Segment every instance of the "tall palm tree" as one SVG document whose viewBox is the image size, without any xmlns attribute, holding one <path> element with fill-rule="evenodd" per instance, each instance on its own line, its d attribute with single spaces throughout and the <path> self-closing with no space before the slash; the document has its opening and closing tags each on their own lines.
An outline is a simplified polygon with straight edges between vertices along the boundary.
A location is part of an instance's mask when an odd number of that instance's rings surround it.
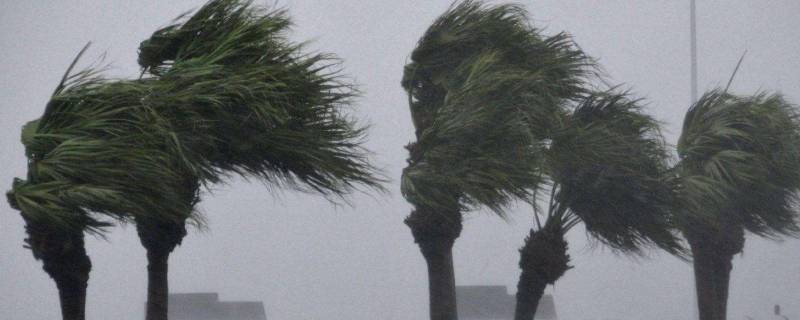
<svg viewBox="0 0 800 320">
<path fill-rule="evenodd" d="M 301 52 L 302 47 L 284 38 L 291 23 L 285 11 L 270 11 L 252 6 L 250 1 L 230 0 L 215 0 L 208 3 L 190 17 L 157 31 L 140 46 L 139 63 L 152 81 L 154 94 L 165 99 L 153 98 L 151 102 L 156 110 L 169 110 L 182 145 L 200 160 L 196 166 L 209 174 L 212 183 L 228 172 L 261 179 L 270 184 L 287 185 L 328 195 L 340 196 L 351 191 L 357 183 L 377 188 L 379 181 L 361 146 L 364 131 L 350 119 L 341 114 L 342 107 L 348 105 L 353 94 L 352 88 L 341 81 L 331 66 L 335 61 L 327 54 L 308 55 Z M 150 278 L 147 320 L 167 319 L 167 257 L 186 233 L 183 221 L 142 221 L 136 221 L 140 236 L 148 254 Z M 191 200 L 197 187 L 196 181 L 186 181 L 187 200 Z"/>
<path fill-rule="evenodd" d="M 179 188 L 183 193 L 180 201 L 188 206 L 183 215 L 176 217 L 159 217 L 155 218 L 140 216 L 134 217 L 140 241 L 146 251 L 148 264 L 147 298 L 145 314 L 147 320 L 160 319 L 166 320 L 168 312 L 168 297 L 169 293 L 168 284 L 168 258 L 172 251 L 180 244 L 187 233 L 187 220 L 199 221 L 194 210 L 195 204 L 199 202 L 199 192 L 200 185 L 198 179 L 190 174 Z"/>
<path fill-rule="evenodd" d="M 680 229 L 686 237 L 692 251 L 700 320 L 726 320 L 726 314 L 732 257 L 743 250 L 746 231 L 761 236 L 773 238 L 783 235 L 797 235 L 800 230 L 796 208 L 798 191 L 800 191 L 800 119 L 796 108 L 784 100 L 781 95 L 763 93 L 752 96 L 735 96 L 724 90 L 713 90 L 703 95 L 687 112 L 678 146 L 679 162 L 674 169 L 679 186 L 677 215 Z"/>
<path fill-rule="evenodd" d="M 527 198 L 540 181 L 539 171 L 543 144 L 541 136 L 552 119 L 558 111 L 561 101 L 576 98 L 583 93 L 584 78 L 590 71 L 591 61 L 576 48 L 565 33 L 543 38 L 530 23 L 523 8 L 513 5 L 488 6 L 478 1 L 465 1 L 452 7 L 435 21 L 419 41 L 405 70 L 402 84 L 408 94 L 417 141 L 407 146 L 410 154 L 402 179 L 402 194 L 415 207 L 406 220 L 427 264 L 430 300 L 430 316 L 432 320 L 457 320 L 452 247 L 462 228 L 462 212 L 480 206 L 486 206 L 502 216 L 504 206 L 513 199 Z M 541 128 L 543 132 L 532 132 L 530 127 Z"/>
<path fill-rule="evenodd" d="M 638 252 L 646 246 L 655 245 L 675 254 L 681 254 L 681 246 L 672 231 L 670 215 L 672 190 L 664 180 L 667 175 L 666 154 L 663 141 L 656 121 L 644 113 L 636 100 L 628 98 L 627 94 L 610 91 L 590 95 L 564 115 L 557 128 L 551 131 L 551 143 L 544 151 L 543 172 L 549 182 L 549 196 L 543 224 L 535 202 L 535 225 L 521 250 L 520 267 L 522 271 L 519 279 L 515 320 L 532 320 L 547 285 L 555 282 L 570 268 L 565 233 L 582 222 L 590 234 L 603 243 L 621 252 Z"/>
</svg>

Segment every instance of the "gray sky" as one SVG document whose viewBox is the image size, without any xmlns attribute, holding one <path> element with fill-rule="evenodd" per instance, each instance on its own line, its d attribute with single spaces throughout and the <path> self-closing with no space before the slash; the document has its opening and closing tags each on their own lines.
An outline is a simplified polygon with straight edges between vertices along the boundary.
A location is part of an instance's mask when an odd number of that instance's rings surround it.
<svg viewBox="0 0 800 320">
<path fill-rule="evenodd" d="M 407 154 L 403 146 L 414 138 L 405 95 L 399 85 L 405 59 L 429 23 L 449 6 L 451 0 L 282 0 L 296 21 L 294 40 L 313 40 L 310 48 L 336 53 L 344 59 L 345 71 L 359 83 L 364 93 L 355 114 L 372 124 L 368 146 L 393 180 L 389 196 L 354 195 L 353 206 L 334 207 L 316 196 L 274 190 L 236 179 L 205 194 L 201 206 L 209 221 L 209 231 L 193 231 L 171 257 L 170 284 L 172 292 L 218 291 L 224 300 L 264 300 L 269 319 L 417 320 L 427 317 L 427 280 L 424 262 L 403 220 L 411 208 L 398 193 L 398 179 Z M 0 184 L 9 187 L 13 177 L 25 175 L 25 161 L 18 131 L 23 123 L 38 117 L 66 67 L 87 40 L 95 43 L 86 57 L 95 57 L 106 51 L 114 76 L 137 77 L 136 52 L 139 42 L 179 14 L 203 4 L 202 0 L 145 1 L 101 0 L 1 1 L 0 6 L 0 159 Z M 535 23 L 552 34 L 566 29 L 590 55 L 597 57 L 615 83 L 624 83 L 649 102 L 649 111 L 665 123 L 668 141 L 675 142 L 689 101 L 688 1 L 525 0 Z M 800 2 L 791 0 L 749 1 L 698 0 L 700 91 L 725 83 L 744 49 L 749 52 L 731 90 L 746 95 L 762 89 L 783 91 L 794 103 L 800 102 Z M 623 258 L 591 244 L 580 227 L 568 235 L 574 267 L 553 288 L 559 315 L 566 320 L 613 319 L 688 320 L 694 313 L 691 265 L 659 252 L 646 259 Z M 744 254 L 735 258 L 730 300 L 729 319 L 768 318 L 773 304 L 780 303 L 790 318 L 800 319 L 800 240 L 775 243 L 749 236 Z M 106 240 L 89 238 L 87 246 L 94 265 L 89 285 L 88 319 L 142 319 L 146 285 L 145 255 L 132 225 L 112 229 Z M 530 208 L 521 207 L 511 213 L 512 221 L 504 221 L 486 212 L 470 213 L 454 251 L 458 284 L 500 284 L 516 290 L 518 251 L 531 224 Z M 0 318 L 23 320 L 58 318 L 56 288 L 29 251 L 22 248 L 23 219 L 3 201 L 0 211 Z"/>
</svg>

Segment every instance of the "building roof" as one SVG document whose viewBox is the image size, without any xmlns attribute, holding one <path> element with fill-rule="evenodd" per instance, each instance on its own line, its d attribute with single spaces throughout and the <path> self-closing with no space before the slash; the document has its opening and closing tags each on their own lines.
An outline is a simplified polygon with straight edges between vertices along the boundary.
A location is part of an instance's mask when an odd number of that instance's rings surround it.
<svg viewBox="0 0 800 320">
<path fill-rule="evenodd" d="M 263 302 L 240 301 L 219 301 L 219 295 L 216 293 L 177 293 L 169 295 L 169 305 L 168 312 L 170 320 L 267 320 L 264 307 Z"/>
<path fill-rule="evenodd" d="M 514 313 L 516 302 L 515 296 L 507 293 L 506 286 L 456 286 L 457 302 L 457 307 L 460 319 L 465 320 L 510 320 L 514 318 Z M 537 311 L 535 320 L 555 320 L 557 317 L 553 297 L 550 295 L 544 295 L 540 301 Z"/>
</svg>

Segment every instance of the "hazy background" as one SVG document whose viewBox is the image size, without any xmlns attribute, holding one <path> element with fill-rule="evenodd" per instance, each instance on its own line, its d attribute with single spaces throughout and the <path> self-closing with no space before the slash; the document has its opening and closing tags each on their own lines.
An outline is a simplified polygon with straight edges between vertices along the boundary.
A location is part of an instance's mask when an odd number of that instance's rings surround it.
<svg viewBox="0 0 800 320">
<path fill-rule="evenodd" d="M 425 28 L 450 5 L 450 0 L 281 0 L 296 21 L 294 40 L 313 40 L 310 48 L 336 53 L 345 60 L 345 69 L 365 91 L 355 114 L 372 125 L 368 146 L 392 180 L 389 195 L 354 195 L 353 206 L 335 207 L 316 196 L 271 190 L 258 183 L 234 180 L 205 194 L 201 205 L 211 228 L 204 232 L 192 231 L 170 259 L 170 287 L 173 292 L 217 291 L 223 300 L 264 300 L 269 320 L 336 319 L 425 319 L 427 315 L 427 282 L 425 264 L 403 220 L 411 208 L 399 194 L 397 182 L 406 157 L 403 146 L 414 138 L 405 95 L 399 85 L 403 64 Z M 179 14 L 204 4 L 203 0 L 157 1 L 89 0 L 83 1 L 0 1 L 0 187 L 7 190 L 13 177 L 25 175 L 25 159 L 19 139 L 20 125 L 41 115 L 45 104 L 68 64 L 87 41 L 94 42 L 84 61 L 107 52 L 113 76 L 137 77 L 136 50 L 140 42 Z M 589 54 L 598 58 L 614 82 L 625 83 L 649 102 L 649 111 L 666 124 L 668 141 L 675 143 L 689 100 L 689 1 L 605 1 L 525 0 L 536 25 L 547 28 L 548 35 L 566 29 Z M 760 89 L 782 90 L 794 103 L 800 102 L 800 2 L 792 0 L 748 1 L 698 0 L 699 91 L 725 84 L 743 50 L 750 50 L 731 90 L 748 95 Z M 659 252 L 646 259 L 624 258 L 592 245 L 580 227 L 568 235 L 574 267 L 552 289 L 561 320 L 612 319 L 689 320 L 695 313 L 691 265 Z M 780 303 L 789 318 L 800 319 L 800 240 L 775 243 L 749 237 L 743 256 L 735 258 L 731 290 L 729 319 L 770 319 L 773 304 Z M 146 289 L 146 260 L 132 225 L 111 229 L 106 240 L 89 238 L 87 245 L 94 266 L 89 284 L 88 319 L 142 320 Z M 485 212 L 470 213 L 454 251 L 458 284 L 503 284 L 516 291 L 518 251 L 532 221 L 529 207 L 519 207 L 507 222 Z M 54 319 L 59 318 L 56 288 L 29 251 L 22 248 L 23 219 L 3 201 L 0 205 L 0 318 L 20 320 Z"/>
</svg>

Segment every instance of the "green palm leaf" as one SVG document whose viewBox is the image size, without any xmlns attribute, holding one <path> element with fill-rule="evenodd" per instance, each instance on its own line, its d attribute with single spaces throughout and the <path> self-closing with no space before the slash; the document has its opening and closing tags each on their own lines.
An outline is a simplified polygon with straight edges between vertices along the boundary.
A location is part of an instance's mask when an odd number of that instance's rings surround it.
<svg viewBox="0 0 800 320">
<path fill-rule="evenodd" d="M 756 234 L 767 236 L 775 236 L 781 234 L 795 234 L 799 231 L 796 211 L 797 193 L 800 188 L 800 124 L 796 109 L 779 95 L 763 93 L 748 97 L 738 97 L 719 90 L 715 90 L 705 94 L 687 113 L 678 147 L 680 162 L 676 170 L 682 182 L 680 196 L 682 200 L 693 205 L 688 206 L 689 219 L 699 219 L 712 225 L 717 224 L 719 219 L 727 219 Z M 685 226 L 692 226 L 688 221 Z"/>
<path fill-rule="evenodd" d="M 502 207 L 512 199 L 529 197 L 531 190 L 538 185 L 543 137 L 552 125 L 554 114 L 560 113 L 562 100 L 575 99 L 585 93 L 582 87 L 591 70 L 592 61 L 576 48 L 567 35 L 561 34 L 547 38 L 541 36 L 538 30 L 529 25 L 524 9 L 513 5 L 488 6 L 476 1 L 465 1 L 451 9 L 435 21 L 419 42 L 405 70 L 403 86 L 409 94 L 412 119 L 416 128 L 417 141 L 409 146 L 410 158 L 402 180 L 403 195 L 414 205 L 432 208 L 453 208 L 453 204 L 467 209 L 482 205 L 502 214 Z"/>
<path fill-rule="evenodd" d="M 558 187 L 554 202 L 575 215 L 583 222 L 590 233 L 613 248 L 628 251 L 637 251 L 645 246 L 654 244 L 672 253 L 680 253 L 681 247 L 676 237 L 672 232 L 671 210 L 674 197 L 669 183 L 664 180 L 667 175 L 666 153 L 658 122 L 643 112 L 639 101 L 629 98 L 627 93 L 617 93 L 610 91 L 591 95 L 577 105 L 573 112 L 565 120 L 562 128 L 555 131 L 547 161 L 551 178 Z"/>
<path fill-rule="evenodd" d="M 245 1 L 211 1 L 190 18 L 159 31 L 142 45 L 140 61 L 156 61 L 143 65 L 150 74 L 138 80 L 108 80 L 98 76 L 101 70 L 89 69 L 67 75 L 50 101 L 42 118 L 24 128 L 23 141 L 31 162 L 28 181 L 33 184 L 54 182 L 89 186 L 98 190 L 108 190 L 111 195 L 125 194 L 126 202 L 110 195 L 103 203 L 98 195 L 90 209 L 124 219 L 132 217 L 183 222 L 192 212 L 200 183 L 216 183 L 231 172 L 281 185 L 287 185 L 328 195 L 341 196 L 362 185 L 381 189 L 377 170 L 368 163 L 368 152 L 362 147 L 365 130 L 342 111 L 353 102 L 354 91 L 350 85 L 342 81 L 335 68 L 337 61 L 324 54 L 310 55 L 301 52 L 301 47 L 284 39 L 290 22 L 283 11 L 264 11 Z M 174 55 L 165 52 L 159 45 L 175 48 Z"/>
</svg>

